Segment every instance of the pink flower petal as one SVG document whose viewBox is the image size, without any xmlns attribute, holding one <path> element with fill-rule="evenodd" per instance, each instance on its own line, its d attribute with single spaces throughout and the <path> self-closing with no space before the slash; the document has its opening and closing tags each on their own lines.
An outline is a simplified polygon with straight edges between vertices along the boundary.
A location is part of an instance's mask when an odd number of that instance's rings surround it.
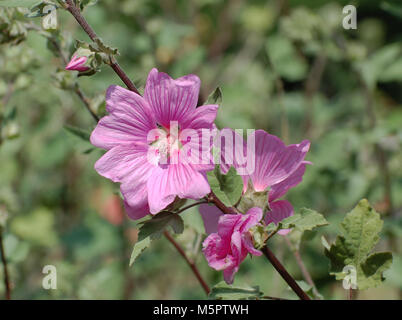
<svg viewBox="0 0 402 320">
<path fill-rule="evenodd" d="M 269 200 L 270 202 L 280 198 L 286 194 L 288 190 L 302 182 L 303 176 L 305 172 L 306 166 L 305 162 L 303 162 L 296 171 L 287 178 L 279 183 L 272 186 L 269 192 Z"/>
<path fill-rule="evenodd" d="M 125 200 L 124 202 L 125 210 L 127 214 L 131 219 L 136 220 L 140 219 L 144 217 L 149 214 L 149 208 L 146 196 L 145 199 L 144 197 L 145 200 L 139 203 L 135 206 L 130 206 Z"/>
<path fill-rule="evenodd" d="M 244 216 L 242 224 L 238 226 L 241 233 L 245 232 L 255 225 L 257 225 L 262 218 L 263 217 L 263 213 L 262 209 L 258 207 L 255 207 L 248 210 L 246 215 Z"/>
<path fill-rule="evenodd" d="M 95 164 L 95 170 L 101 175 L 115 182 L 120 182 L 128 176 L 134 175 L 136 180 L 140 177 L 148 177 L 154 167 L 147 160 L 147 151 L 144 146 L 137 146 L 134 144 L 125 144 L 123 145 L 119 145 L 106 152 Z"/>
<path fill-rule="evenodd" d="M 268 187 L 281 182 L 291 175 L 300 167 L 309 148 L 310 142 L 306 140 L 299 144 L 295 145 L 290 145 L 286 147 L 282 141 L 275 136 L 269 134 L 262 130 L 257 130 L 255 133 L 255 155 L 256 157 L 255 170 L 250 176 L 256 191 L 262 191 Z"/>
<path fill-rule="evenodd" d="M 148 181 L 148 199 L 151 213 L 155 214 L 163 209 L 174 200 L 177 195 L 179 198 L 200 199 L 210 192 L 210 188 L 205 176 L 188 165 L 179 164 L 174 165 L 170 165 L 166 168 L 159 167 L 154 170 Z"/>
<path fill-rule="evenodd" d="M 91 135 L 90 142 L 96 146 L 108 150 L 117 145 L 128 144 L 135 142 L 144 144 L 147 143 L 147 136 L 150 130 L 155 129 L 156 127 L 149 105 L 142 97 L 135 93 L 118 86 L 110 86 L 107 91 L 106 98 L 106 107 L 110 115 L 103 117 L 98 123 Z"/>
<path fill-rule="evenodd" d="M 149 73 L 145 88 L 144 97 L 150 105 L 155 116 L 156 120 L 159 124 L 169 128 L 171 121 L 177 121 L 185 123 L 192 120 L 191 114 L 196 107 L 198 100 L 200 81 L 198 77 L 194 75 L 187 75 L 175 80 L 165 73 L 159 72 L 155 68 Z"/>
<path fill-rule="evenodd" d="M 233 284 L 234 279 L 234 275 L 238 272 L 239 268 L 239 266 L 234 266 L 232 267 L 226 268 L 223 272 L 225 282 L 228 284 Z"/>
<path fill-rule="evenodd" d="M 196 129 L 207 128 L 211 128 L 215 120 L 219 105 L 202 105 L 204 106 L 197 107 L 186 119 L 182 124 L 182 128 L 189 128 Z"/>
</svg>

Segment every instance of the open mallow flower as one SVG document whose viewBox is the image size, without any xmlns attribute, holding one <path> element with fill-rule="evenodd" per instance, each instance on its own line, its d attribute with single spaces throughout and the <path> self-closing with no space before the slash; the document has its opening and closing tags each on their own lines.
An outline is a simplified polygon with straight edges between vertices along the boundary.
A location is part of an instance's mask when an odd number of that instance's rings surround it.
<svg viewBox="0 0 402 320">
<path fill-rule="evenodd" d="M 218 105 L 208 105 L 197 107 L 200 84 L 199 78 L 192 74 L 175 79 L 153 68 L 148 76 L 143 97 L 133 92 L 118 86 L 109 87 L 106 94 L 106 108 L 109 114 L 101 119 L 91 135 L 90 143 L 108 151 L 95 163 L 95 168 L 99 174 L 115 182 L 119 182 L 127 213 L 133 219 L 139 219 L 150 213 L 155 215 L 178 198 L 200 199 L 209 193 L 210 189 L 205 172 L 213 169 L 213 165 L 208 156 L 204 159 L 205 154 L 210 154 L 212 143 L 203 141 L 201 133 L 204 129 L 211 130 L 217 113 Z"/>
</svg>

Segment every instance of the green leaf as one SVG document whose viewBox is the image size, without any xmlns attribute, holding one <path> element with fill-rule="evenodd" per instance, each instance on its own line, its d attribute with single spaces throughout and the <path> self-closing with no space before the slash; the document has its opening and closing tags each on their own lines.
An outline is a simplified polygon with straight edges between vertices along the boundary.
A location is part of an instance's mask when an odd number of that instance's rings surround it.
<svg viewBox="0 0 402 320">
<path fill-rule="evenodd" d="M 91 134 L 89 131 L 76 127 L 68 125 L 65 125 L 64 128 L 69 132 L 83 140 L 87 142 L 90 140 L 90 136 Z"/>
<path fill-rule="evenodd" d="M 387 2 L 382 2 L 380 5 L 381 9 L 401 19 L 402 19 L 402 6 Z"/>
<path fill-rule="evenodd" d="M 299 285 L 302 290 L 310 296 L 310 298 L 317 300 L 323 300 L 324 298 L 320 293 L 314 290 L 312 286 L 303 280 L 298 281 L 297 279 L 296 281 L 298 285 Z M 290 287 L 289 288 L 290 290 Z"/>
<path fill-rule="evenodd" d="M 132 265 L 142 252 L 150 246 L 151 242 L 151 238 L 149 236 L 142 239 L 143 240 L 138 239 L 134 246 L 131 256 L 129 265 L 132 266 Z"/>
<path fill-rule="evenodd" d="M 373 249 L 379 240 L 379 234 L 383 225 L 380 215 L 372 208 L 367 200 L 363 199 L 359 203 L 352 211 L 347 214 L 341 225 L 343 231 L 343 235 L 338 236 L 335 242 L 329 249 L 325 248 L 325 254 L 331 261 L 330 274 L 335 275 L 337 280 L 345 279 L 347 273 L 343 271 L 346 266 L 351 266 L 356 269 L 357 281 L 357 285 L 360 290 L 378 286 L 384 279 L 382 273 L 389 268 L 392 262 L 392 254 L 388 252 L 370 254 Z"/>
<path fill-rule="evenodd" d="M 0 7 L 22 7 L 29 8 L 36 4 L 38 4 L 38 0 L 0 0 Z"/>
<path fill-rule="evenodd" d="M 130 267 L 144 250 L 150 246 L 152 240 L 159 238 L 166 229 L 170 226 L 176 234 L 182 233 L 184 229 L 184 224 L 182 219 L 179 215 L 175 213 L 165 212 L 161 212 L 154 216 L 150 219 L 140 223 L 141 226 L 138 235 L 138 240 L 134 246 L 130 260 Z"/>
<path fill-rule="evenodd" d="M 266 47 L 267 53 L 268 53 L 274 67 L 279 76 L 291 81 L 295 81 L 302 80 L 306 76 L 308 69 L 307 64 L 301 57 L 297 52 L 291 41 L 287 38 L 279 35 L 275 35 L 270 37 L 267 42 Z"/>
<path fill-rule="evenodd" d="M 217 104 L 221 104 L 222 100 L 222 92 L 220 88 L 221 87 L 217 87 L 208 97 L 204 104 L 205 105 Z"/>
<path fill-rule="evenodd" d="M 99 1 L 97 0 L 80 0 L 79 4 L 80 6 L 81 11 L 85 9 L 85 7 L 94 5 Z"/>
<path fill-rule="evenodd" d="M 260 291 L 258 286 L 250 287 L 237 287 L 228 285 L 222 281 L 213 287 L 207 299 L 216 300 L 254 300 L 262 297 L 263 293 Z"/>
<path fill-rule="evenodd" d="M 211 189 L 215 194 L 225 205 L 230 207 L 235 205 L 237 203 L 241 196 L 243 188 L 243 181 L 241 177 L 237 173 L 234 167 L 230 168 L 226 175 L 221 173 L 219 165 L 216 165 L 214 170 L 207 173 L 208 182 L 209 182 Z"/>
<path fill-rule="evenodd" d="M 305 208 L 302 208 L 299 213 L 289 217 L 281 221 L 278 226 L 281 229 L 288 229 L 293 228 L 297 229 L 302 232 L 307 231 L 311 231 L 317 227 L 328 225 L 328 221 L 319 213 L 313 210 Z"/>
<path fill-rule="evenodd" d="M 160 237 L 163 232 L 170 226 L 176 234 L 182 233 L 184 229 L 184 224 L 182 219 L 179 215 L 175 213 L 166 212 L 162 212 L 152 217 L 152 218 L 141 223 L 142 225 L 139 232 L 139 240 L 142 240 L 148 237 L 150 237 L 152 240 Z"/>
</svg>

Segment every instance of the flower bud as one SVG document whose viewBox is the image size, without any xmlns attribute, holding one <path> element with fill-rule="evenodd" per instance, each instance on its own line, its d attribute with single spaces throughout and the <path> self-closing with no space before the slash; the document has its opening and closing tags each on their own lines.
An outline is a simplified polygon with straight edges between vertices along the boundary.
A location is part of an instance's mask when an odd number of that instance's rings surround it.
<svg viewBox="0 0 402 320">
<path fill-rule="evenodd" d="M 99 68 L 102 63 L 102 56 L 98 53 L 94 52 L 87 48 L 83 47 L 79 47 L 73 55 L 70 61 L 65 68 L 67 70 L 72 70 L 79 71 L 79 76 L 87 76 L 92 75 L 99 71 Z"/>
<path fill-rule="evenodd" d="M 85 65 L 88 59 L 89 58 L 85 56 L 79 57 L 75 55 L 74 55 L 70 61 L 65 68 L 67 70 L 73 70 L 77 71 L 82 72 L 88 71 L 90 69 L 89 67 Z"/>
</svg>

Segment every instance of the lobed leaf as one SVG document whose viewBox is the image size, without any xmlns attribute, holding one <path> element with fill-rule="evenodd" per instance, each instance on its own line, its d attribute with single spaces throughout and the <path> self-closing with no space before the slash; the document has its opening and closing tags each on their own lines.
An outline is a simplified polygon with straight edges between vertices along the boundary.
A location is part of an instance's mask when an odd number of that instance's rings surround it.
<svg viewBox="0 0 402 320">
<path fill-rule="evenodd" d="M 356 270 L 356 280 L 358 289 L 363 290 L 369 288 L 378 286 L 384 279 L 382 273 L 389 268 L 392 262 L 392 254 L 388 252 L 370 254 L 379 240 L 379 234 L 382 228 L 383 224 L 379 214 L 372 208 L 367 200 L 363 198 L 352 211 L 347 214 L 341 225 L 344 234 L 337 237 L 336 242 L 329 247 L 327 243 L 324 254 L 330 259 L 330 274 L 335 275 L 337 280 L 343 279 L 348 275 L 344 271 L 346 266 L 353 266 Z"/>
</svg>

